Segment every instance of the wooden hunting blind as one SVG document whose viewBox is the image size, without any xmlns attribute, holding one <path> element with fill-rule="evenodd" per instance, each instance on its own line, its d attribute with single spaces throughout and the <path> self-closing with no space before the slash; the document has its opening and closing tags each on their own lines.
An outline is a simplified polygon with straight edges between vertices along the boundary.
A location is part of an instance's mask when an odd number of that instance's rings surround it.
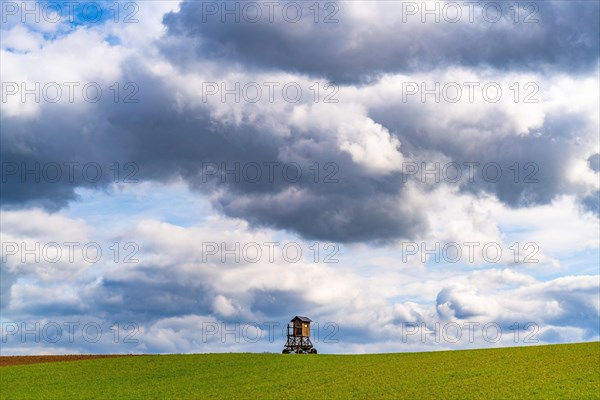
<svg viewBox="0 0 600 400">
<path fill-rule="evenodd" d="M 317 350 L 313 346 L 310 340 L 310 325 L 311 321 L 309 318 L 302 316 L 295 316 L 290 322 L 287 327 L 287 340 L 283 350 L 283 354 L 295 353 L 299 354 L 304 353 L 316 354 Z"/>
</svg>

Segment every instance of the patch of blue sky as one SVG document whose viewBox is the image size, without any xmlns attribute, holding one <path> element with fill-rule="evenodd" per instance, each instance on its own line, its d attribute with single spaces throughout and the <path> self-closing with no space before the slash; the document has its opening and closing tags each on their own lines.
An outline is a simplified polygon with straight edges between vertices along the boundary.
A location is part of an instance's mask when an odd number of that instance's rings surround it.
<svg viewBox="0 0 600 400">
<path fill-rule="evenodd" d="M 114 35 L 110 34 L 108 34 L 105 38 L 105 40 L 108 44 L 112 46 L 116 46 L 122 44 L 122 42 L 120 38 Z"/>
<path fill-rule="evenodd" d="M 69 34 L 77 29 L 100 27 L 108 23 L 135 23 L 139 22 L 136 16 L 139 10 L 138 3 L 131 1 L 97 0 L 90 1 L 86 0 L 39 0 L 37 1 L 25 1 L 3 2 L 2 9 L 2 18 L 5 30 L 15 25 L 26 26 L 29 30 L 40 33 L 47 42 Z M 114 36 L 108 35 L 106 41 L 113 46 L 119 44 L 119 40 Z"/>
<path fill-rule="evenodd" d="M 121 22 L 125 21 L 134 22 L 138 7 L 136 3 L 132 1 L 96 0 L 91 1 L 87 0 L 40 0 L 38 2 L 41 15 L 47 22 L 65 22 L 73 26 L 92 25 L 97 25 L 112 21 L 117 22 Z"/>
<path fill-rule="evenodd" d="M 576 252 L 560 259 L 560 267 L 556 269 L 551 269 L 547 271 L 543 272 L 543 277 L 548 280 L 568 275 L 600 275 L 600 248 L 596 248 L 592 249 L 587 249 Z M 538 273 L 538 275 L 542 275 L 542 273 Z"/>
<path fill-rule="evenodd" d="M 558 265 L 534 257 L 535 262 L 507 264 L 503 262 L 490 262 L 476 265 L 460 262 L 452 264 L 445 262 L 435 262 L 432 257 L 426 264 L 427 270 L 450 268 L 457 273 L 480 270 L 503 269 L 508 268 L 515 272 L 528 275 L 540 281 L 545 282 L 565 276 L 582 275 L 597 275 L 600 273 L 599 260 L 600 255 L 598 249 L 580 251 L 558 259 Z"/>
<path fill-rule="evenodd" d="M 139 184 L 124 184 L 120 186 L 113 185 L 109 190 L 101 191 L 93 189 L 78 188 L 76 192 L 78 196 L 78 200 L 71 203 L 67 210 L 67 215 L 72 218 L 80 218 L 86 221 L 89 225 L 113 231 L 125 228 L 140 220 L 152 219 L 183 227 L 189 227 L 200 224 L 204 221 L 211 211 L 207 201 L 199 194 L 190 192 L 184 185 L 165 185 L 150 183 L 141 183 Z"/>
<path fill-rule="evenodd" d="M 530 255 L 533 261 L 540 260 L 539 254 L 542 253 L 548 257 L 558 260 L 560 264 L 559 266 L 552 266 L 540 261 L 529 263 L 522 263 L 513 268 L 522 268 L 524 273 L 530 274 L 537 279 L 545 281 L 555 279 L 561 276 L 574 275 L 598 275 L 600 272 L 600 247 L 579 249 L 574 249 L 570 252 L 566 252 L 562 249 L 544 248 L 540 245 L 534 254 L 532 246 L 525 250 L 525 246 L 529 241 L 537 244 L 534 239 L 536 235 L 536 231 L 526 227 L 519 227 L 511 226 L 509 229 L 500 225 L 500 228 L 504 235 L 504 244 L 502 247 L 503 251 L 508 251 L 511 256 L 514 255 L 514 248 L 511 249 L 514 243 L 519 243 L 520 252 L 520 256 Z M 600 237 L 598 244 L 600 246 Z"/>
</svg>

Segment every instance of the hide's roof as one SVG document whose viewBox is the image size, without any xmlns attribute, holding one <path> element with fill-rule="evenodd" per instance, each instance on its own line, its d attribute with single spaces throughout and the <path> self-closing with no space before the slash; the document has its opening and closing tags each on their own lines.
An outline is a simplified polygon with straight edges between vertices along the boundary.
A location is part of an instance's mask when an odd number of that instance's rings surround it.
<svg viewBox="0 0 600 400">
<path fill-rule="evenodd" d="M 311 322 L 312 320 L 307 317 L 301 316 L 296 316 L 289 322 L 292 322 L 296 320 L 297 319 L 303 322 Z"/>
</svg>

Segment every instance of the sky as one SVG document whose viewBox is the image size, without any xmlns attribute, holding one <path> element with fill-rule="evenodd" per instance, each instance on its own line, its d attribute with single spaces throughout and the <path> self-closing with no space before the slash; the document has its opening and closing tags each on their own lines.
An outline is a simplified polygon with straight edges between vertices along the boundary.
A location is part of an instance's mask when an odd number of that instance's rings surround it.
<svg viewBox="0 0 600 400">
<path fill-rule="evenodd" d="M 600 334 L 600 84 L 600 2 L 592 1 L 487 2 L 335 1 L 216 2 L 212 1 L 63 1 L 0 2 L 1 147 L 0 236 L 1 243 L 0 354 L 282 352 L 287 322 L 297 314 L 313 319 L 312 342 L 320 353 L 370 353 L 443 350 L 598 341 Z"/>
</svg>

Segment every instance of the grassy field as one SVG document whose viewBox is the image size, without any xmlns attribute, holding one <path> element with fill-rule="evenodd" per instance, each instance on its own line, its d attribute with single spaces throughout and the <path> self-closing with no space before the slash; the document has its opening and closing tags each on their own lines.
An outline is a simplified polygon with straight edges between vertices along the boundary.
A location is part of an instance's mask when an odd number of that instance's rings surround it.
<svg viewBox="0 0 600 400">
<path fill-rule="evenodd" d="M 590 343 L 477 350 L 366 355 L 312 355 L 236 354 L 164 355 L 103 359 L 16 366 L 0 368 L 1 398 L 100 399 L 125 398 L 131 399 L 150 398 L 213 398 L 288 399 L 409 398 L 415 396 L 420 399 L 474 398 L 481 399 L 537 398 L 584 399 L 600 398 L 600 342 Z"/>
</svg>

